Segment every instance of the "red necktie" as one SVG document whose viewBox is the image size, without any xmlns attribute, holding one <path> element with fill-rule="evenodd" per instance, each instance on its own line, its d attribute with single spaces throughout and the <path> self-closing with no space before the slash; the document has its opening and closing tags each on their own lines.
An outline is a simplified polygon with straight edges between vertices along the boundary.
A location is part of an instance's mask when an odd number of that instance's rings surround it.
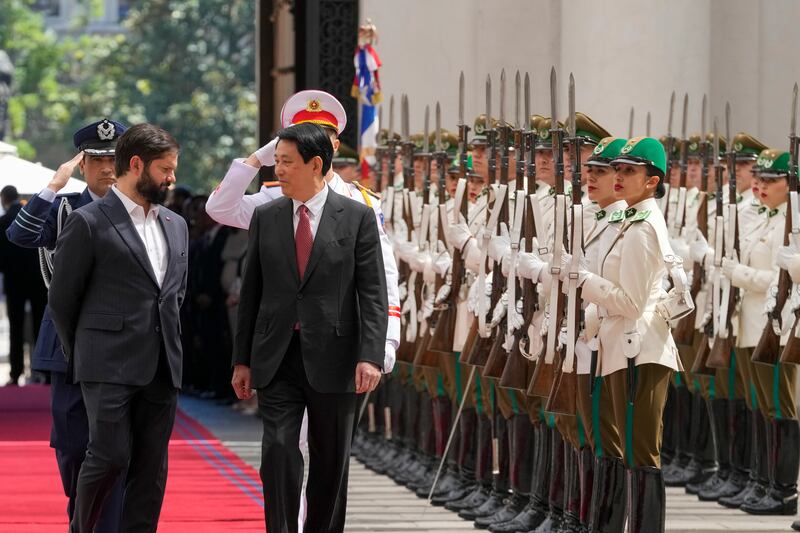
<svg viewBox="0 0 800 533">
<path fill-rule="evenodd" d="M 298 207 L 299 220 L 295 236 L 295 242 L 297 266 L 300 280 L 303 280 L 305 272 L 311 252 L 313 241 L 313 237 L 308 213 L 308 209 L 304 204 Z"/>
</svg>

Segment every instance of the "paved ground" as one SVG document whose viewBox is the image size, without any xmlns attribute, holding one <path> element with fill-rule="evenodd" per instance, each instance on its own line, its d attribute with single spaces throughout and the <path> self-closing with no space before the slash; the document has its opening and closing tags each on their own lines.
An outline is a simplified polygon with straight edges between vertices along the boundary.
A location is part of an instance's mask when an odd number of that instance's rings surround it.
<svg viewBox="0 0 800 533">
<path fill-rule="evenodd" d="M 444 509 L 430 506 L 386 477 L 377 475 L 363 467 L 360 463 L 353 461 L 351 467 L 347 532 L 419 532 L 440 533 L 476 531 L 472 525 Z M 667 496 L 668 507 L 667 528 L 668 533 L 724 532 L 728 533 L 763 532 L 789 532 L 793 517 L 754 517 L 741 512 L 726 509 L 713 503 L 702 503 L 678 489 L 668 489 Z M 242 416 L 229 409 L 191 398 L 183 397 L 180 404 L 185 411 L 205 425 L 228 447 L 250 464 L 257 468 L 260 462 L 260 425 L 256 417 Z"/>
</svg>

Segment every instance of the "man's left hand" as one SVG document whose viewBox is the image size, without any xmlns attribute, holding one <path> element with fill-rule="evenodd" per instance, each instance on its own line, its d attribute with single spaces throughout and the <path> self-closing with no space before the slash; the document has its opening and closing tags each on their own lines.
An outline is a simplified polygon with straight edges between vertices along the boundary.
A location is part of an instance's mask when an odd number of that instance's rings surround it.
<svg viewBox="0 0 800 533">
<path fill-rule="evenodd" d="M 356 387 L 356 393 L 359 394 L 371 392 L 377 388 L 381 378 L 381 372 L 377 365 L 367 362 L 358 362 L 356 369 L 355 381 Z"/>
</svg>

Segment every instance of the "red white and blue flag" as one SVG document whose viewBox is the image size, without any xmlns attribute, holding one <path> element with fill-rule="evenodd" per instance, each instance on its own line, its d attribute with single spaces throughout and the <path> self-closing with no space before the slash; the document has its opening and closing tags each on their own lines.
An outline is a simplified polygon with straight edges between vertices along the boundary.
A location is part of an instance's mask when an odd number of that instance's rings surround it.
<svg viewBox="0 0 800 533">
<path fill-rule="evenodd" d="M 380 127 L 377 112 L 377 106 L 381 99 L 380 84 L 378 70 L 381 65 L 380 58 L 371 44 L 359 44 L 356 50 L 354 59 L 355 75 L 351 92 L 353 97 L 358 99 L 361 110 L 360 149 L 360 163 L 362 180 L 367 180 L 369 169 L 375 162 L 375 150 L 377 146 L 377 138 Z"/>
</svg>

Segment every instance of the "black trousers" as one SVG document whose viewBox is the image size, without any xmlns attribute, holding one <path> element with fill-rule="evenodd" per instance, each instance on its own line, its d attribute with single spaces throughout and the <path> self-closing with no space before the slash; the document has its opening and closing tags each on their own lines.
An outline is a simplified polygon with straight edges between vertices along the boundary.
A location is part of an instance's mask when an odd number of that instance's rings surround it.
<svg viewBox="0 0 800 533">
<path fill-rule="evenodd" d="M 167 477 L 167 458 L 168 444 L 174 422 L 177 403 L 177 389 L 173 387 L 163 352 L 156 373 L 150 384 L 140 387 L 107 383 L 83 382 L 81 386 L 89 424 L 89 439 L 86 456 L 81 467 L 77 485 L 74 516 L 70 526 L 70 533 L 92 533 L 106 501 L 122 473 L 127 469 L 119 533 L 156 533 Z"/>
<path fill-rule="evenodd" d="M 298 529 L 297 525 L 303 476 L 303 458 L 298 444 L 304 408 L 308 410 L 309 475 L 306 491 L 307 505 L 307 517 L 304 530 L 310 533 L 339 533 L 344 532 L 350 452 L 355 415 L 356 393 L 331 394 L 319 393 L 310 386 L 303 366 L 299 336 L 295 333 L 277 373 L 268 386 L 258 391 L 259 411 L 263 420 L 262 461 L 260 470 L 264 493 L 266 526 L 269 533 L 295 533 Z"/>
<path fill-rule="evenodd" d="M 24 341 L 25 307 L 26 302 L 30 302 L 34 337 L 30 346 L 32 353 L 47 302 L 47 292 L 41 280 L 37 283 L 17 281 L 13 279 L 5 279 L 6 304 L 9 322 L 9 335 L 10 349 L 9 356 L 11 380 L 16 382 L 24 373 Z"/>
<path fill-rule="evenodd" d="M 52 422 L 50 444 L 54 449 L 64 492 L 68 499 L 67 513 L 71 521 L 74 515 L 76 494 L 80 469 L 86 455 L 89 437 L 89 426 L 80 386 L 69 382 L 64 373 L 50 371 L 51 381 L 51 406 Z M 120 529 L 119 525 L 122 507 L 124 488 L 124 480 L 121 475 L 106 499 L 93 533 L 117 533 Z"/>
</svg>

